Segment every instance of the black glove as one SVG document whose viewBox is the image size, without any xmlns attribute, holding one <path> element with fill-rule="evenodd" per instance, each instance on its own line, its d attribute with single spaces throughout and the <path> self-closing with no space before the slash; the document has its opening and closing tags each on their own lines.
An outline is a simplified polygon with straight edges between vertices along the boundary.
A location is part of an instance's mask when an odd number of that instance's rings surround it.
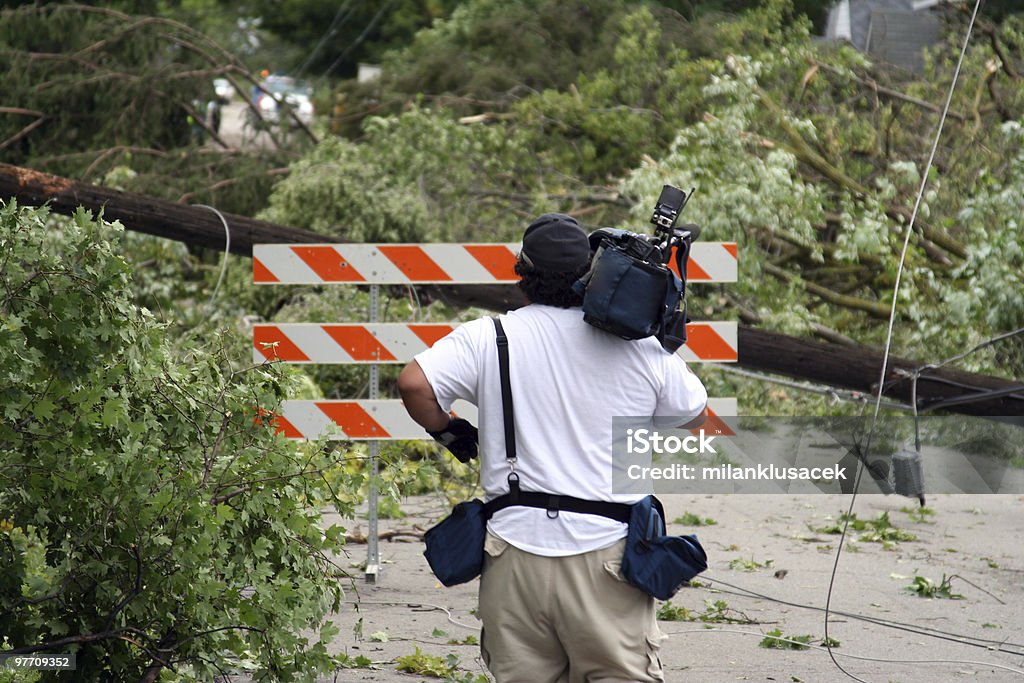
<svg viewBox="0 0 1024 683">
<path fill-rule="evenodd" d="M 465 463 L 478 456 L 478 429 L 466 420 L 462 418 L 452 418 L 444 430 L 436 431 L 426 431 L 430 436 L 450 451 L 460 462 Z"/>
</svg>

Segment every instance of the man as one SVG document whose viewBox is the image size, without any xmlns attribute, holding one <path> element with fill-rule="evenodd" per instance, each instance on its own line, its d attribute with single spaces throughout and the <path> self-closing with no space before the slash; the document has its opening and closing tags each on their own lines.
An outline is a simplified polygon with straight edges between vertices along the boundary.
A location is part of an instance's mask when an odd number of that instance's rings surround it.
<svg viewBox="0 0 1024 683">
<path fill-rule="evenodd" d="M 654 337 L 628 342 L 585 323 L 573 283 L 586 272 L 592 257 L 587 236 L 574 219 L 562 214 L 544 214 L 527 227 L 516 269 L 520 287 L 531 304 L 501 317 L 508 342 L 518 462 L 515 469 L 522 490 L 564 495 L 588 500 L 632 503 L 643 496 L 612 494 L 612 416 L 650 416 L 677 426 L 699 426 L 706 412 L 707 391 L 677 355 L 666 353 Z M 484 660 L 499 683 L 663 682 L 658 653 L 661 638 L 653 598 L 623 581 L 619 568 L 628 525 L 599 515 L 514 506 L 498 510 L 489 521 L 478 609 L 483 625 L 481 648 Z M 399 389 L 410 416 L 462 459 L 475 453 L 475 429 L 448 413 L 454 400 L 463 399 L 478 405 L 482 484 L 488 501 L 509 490 L 496 336 L 491 319 L 482 318 L 463 325 L 415 358 L 400 374 Z"/>
</svg>

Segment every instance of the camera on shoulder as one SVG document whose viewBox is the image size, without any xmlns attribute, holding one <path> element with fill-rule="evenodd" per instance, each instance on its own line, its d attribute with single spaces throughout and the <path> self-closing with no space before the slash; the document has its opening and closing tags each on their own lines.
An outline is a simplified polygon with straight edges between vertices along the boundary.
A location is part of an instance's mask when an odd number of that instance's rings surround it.
<svg viewBox="0 0 1024 683">
<path fill-rule="evenodd" d="M 699 235 L 699 227 L 692 224 L 675 227 L 678 216 L 692 195 L 670 185 L 664 185 L 650 220 L 655 227 L 655 234 L 647 235 L 614 228 L 600 228 L 589 235 L 593 256 L 590 269 L 573 287 L 583 298 L 584 321 L 621 338 L 633 340 L 655 335 L 666 351 L 673 354 L 686 340 L 685 325 L 687 321 L 685 293 L 686 266 L 692 241 Z M 679 276 L 667 267 L 674 254 Z"/>
</svg>

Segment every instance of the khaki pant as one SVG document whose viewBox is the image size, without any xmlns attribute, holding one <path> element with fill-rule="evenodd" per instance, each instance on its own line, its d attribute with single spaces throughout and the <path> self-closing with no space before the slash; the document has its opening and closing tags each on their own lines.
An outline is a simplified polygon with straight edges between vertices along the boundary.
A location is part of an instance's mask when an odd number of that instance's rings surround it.
<svg viewBox="0 0 1024 683">
<path fill-rule="evenodd" d="M 662 683 L 664 679 L 658 653 L 662 636 L 657 624 L 654 599 L 623 580 L 619 571 L 625 540 L 603 549 L 566 557 L 547 557 L 526 553 L 488 532 L 484 567 L 480 585 L 479 612 L 483 625 L 481 648 L 483 659 L 498 683 Z"/>
</svg>

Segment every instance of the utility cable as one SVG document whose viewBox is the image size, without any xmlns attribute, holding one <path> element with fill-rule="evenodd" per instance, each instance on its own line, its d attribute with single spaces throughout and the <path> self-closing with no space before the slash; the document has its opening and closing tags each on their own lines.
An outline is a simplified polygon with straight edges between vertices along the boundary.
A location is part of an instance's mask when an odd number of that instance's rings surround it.
<svg viewBox="0 0 1024 683">
<path fill-rule="evenodd" d="M 823 385 L 818 385 L 787 380 L 724 365 L 720 365 L 714 369 L 728 373 L 763 381 L 798 390 L 830 397 L 834 400 L 860 404 L 864 404 L 870 396 L 861 392 L 839 389 Z M 907 404 L 886 401 L 882 404 L 888 408 L 904 410 L 911 410 L 911 406 Z"/>
<path fill-rule="evenodd" d="M 457 621 L 453 616 L 451 610 L 445 607 L 434 604 L 422 602 L 394 601 L 361 600 L 345 600 L 342 604 L 351 604 L 357 606 L 363 605 L 402 606 L 411 608 L 426 607 L 445 613 L 449 622 L 457 626 L 473 630 L 479 630 L 481 626 L 467 624 Z"/>
<path fill-rule="evenodd" d="M 328 68 L 324 74 L 325 77 L 330 75 L 352 51 L 362 43 L 376 26 L 385 13 L 394 5 L 395 0 L 389 0 L 377 13 L 372 19 L 370 23 L 356 39 L 351 43 L 345 49 Z"/>
<path fill-rule="evenodd" d="M 1009 338 L 1024 334 L 1024 326 L 1015 330 L 998 335 L 982 342 L 967 351 L 958 354 L 936 363 L 924 366 L 919 370 L 937 369 L 955 361 L 960 360 L 982 349 Z"/>
<path fill-rule="evenodd" d="M 954 405 L 962 405 L 995 398 L 1008 397 L 1020 400 L 1024 399 L 1018 392 L 1024 391 L 1024 385 L 997 389 L 984 390 L 980 387 L 969 387 L 960 383 L 949 382 L 953 384 L 957 384 L 964 388 L 973 388 L 978 390 L 976 394 L 964 395 L 936 401 L 923 408 L 921 412 L 935 410 Z M 912 374 L 915 391 L 917 381 L 921 379 L 940 382 L 940 378 L 930 377 L 923 374 L 929 370 L 938 369 L 950 363 L 963 359 L 982 349 L 1009 338 L 1024 334 L 1024 327 L 998 335 L 978 344 L 966 351 L 955 355 L 941 361 L 920 367 Z"/>
<path fill-rule="evenodd" d="M 964 405 L 992 399 L 1010 396 L 1015 396 L 1020 392 L 1024 392 L 1024 385 L 1018 385 L 999 389 L 993 389 L 979 392 L 975 394 L 965 395 L 939 400 L 926 406 L 922 411 L 930 411 L 956 405 Z"/>
<path fill-rule="evenodd" d="M 758 637 L 763 639 L 767 638 L 795 645 L 801 648 L 827 650 L 834 660 L 835 655 L 863 661 L 903 664 L 953 664 L 958 665 L 967 664 L 998 669 L 1010 672 L 1019 676 L 1024 676 L 1024 670 L 1019 669 L 996 663 L 971 660 L 923 659 L 897 659 L 873 657 L 862 655 L 857 655 L 846 652 L 833 653 L 833 648 L 828 645 L 829 641 L 827 635 L 824 641 L 825 645 L 815 645 L 783 636 L 767 635 L 761 632 L 727 628 L 708 627 L 699 629 L 687 629 L 676 631 L 666 631 L 667 634 L 702 633 L 733 633 Z"/>
<path fill-rule="evenodd" d="M 832 613 L 848 618 L 922 636 L 929 637 L 993 651 L 1003 652 L 1010 655 L 1024 657 L 1024 644 L 1003 640 L 987 639 L 919 625 L 876 617 L 870 615 L 832 609 Z M 715 584 L 729 587 L 734 590 L 728 590 L 711 586 L 712 591 L 736 596 L 760 599 L 791 607 L 823 612 L 826 608 L 805 603 L 798 603 L 771 596 L 721 580 L 712 576 L 702 575 L 703 579 Z"/>
<path fill-rule="evenodd" d="M 881 407 L 882 393 L 885 384 L 901 282 L 910 241 L 920 208 L 930 172 L 966 54 L 982 0 L 976 0 L 954 73 L 925 168 L 922 174 L 921 183 L 906 231 L 895 281 L 882 364 L 872 423 L 867 436 L 865 454 L 869 453 L 871 441 Z M 829 637 L 829 619 L 831 604 L 838 568 L 864 468 L 859 463 L 847 514 L 839 540 L 828 586 L 824 618 L 825 645 L 834 664 L 845 675 L 861 683 L 868 683 L 845 669 L 836 658 Z"/>
<path fill-rule="evenodd" d="M 209 209 L 217 215 L 223 226 L 225 234 L 225 245 L 221 271 L 213 291 L 207 305 L 212 306 L 226 273 L 227 266 L 230 249 L 230 231 L 227 220 L 219 210 L 212 206 L 201 204 L 193 204 L 192 206 Z"/>
<path fill-rule="evenodd" d="M 297 71 L 295 75 L 300 76 L 307 70 L 314 60 L 319 54 L 326 42 L 336 34 L 345 23 L 354 10 L 348 12 L 348 8 L 352 0 L 346 0 L 341 4 L 327 30 L 318 42 L 307 58 Z"/>
</svg>

